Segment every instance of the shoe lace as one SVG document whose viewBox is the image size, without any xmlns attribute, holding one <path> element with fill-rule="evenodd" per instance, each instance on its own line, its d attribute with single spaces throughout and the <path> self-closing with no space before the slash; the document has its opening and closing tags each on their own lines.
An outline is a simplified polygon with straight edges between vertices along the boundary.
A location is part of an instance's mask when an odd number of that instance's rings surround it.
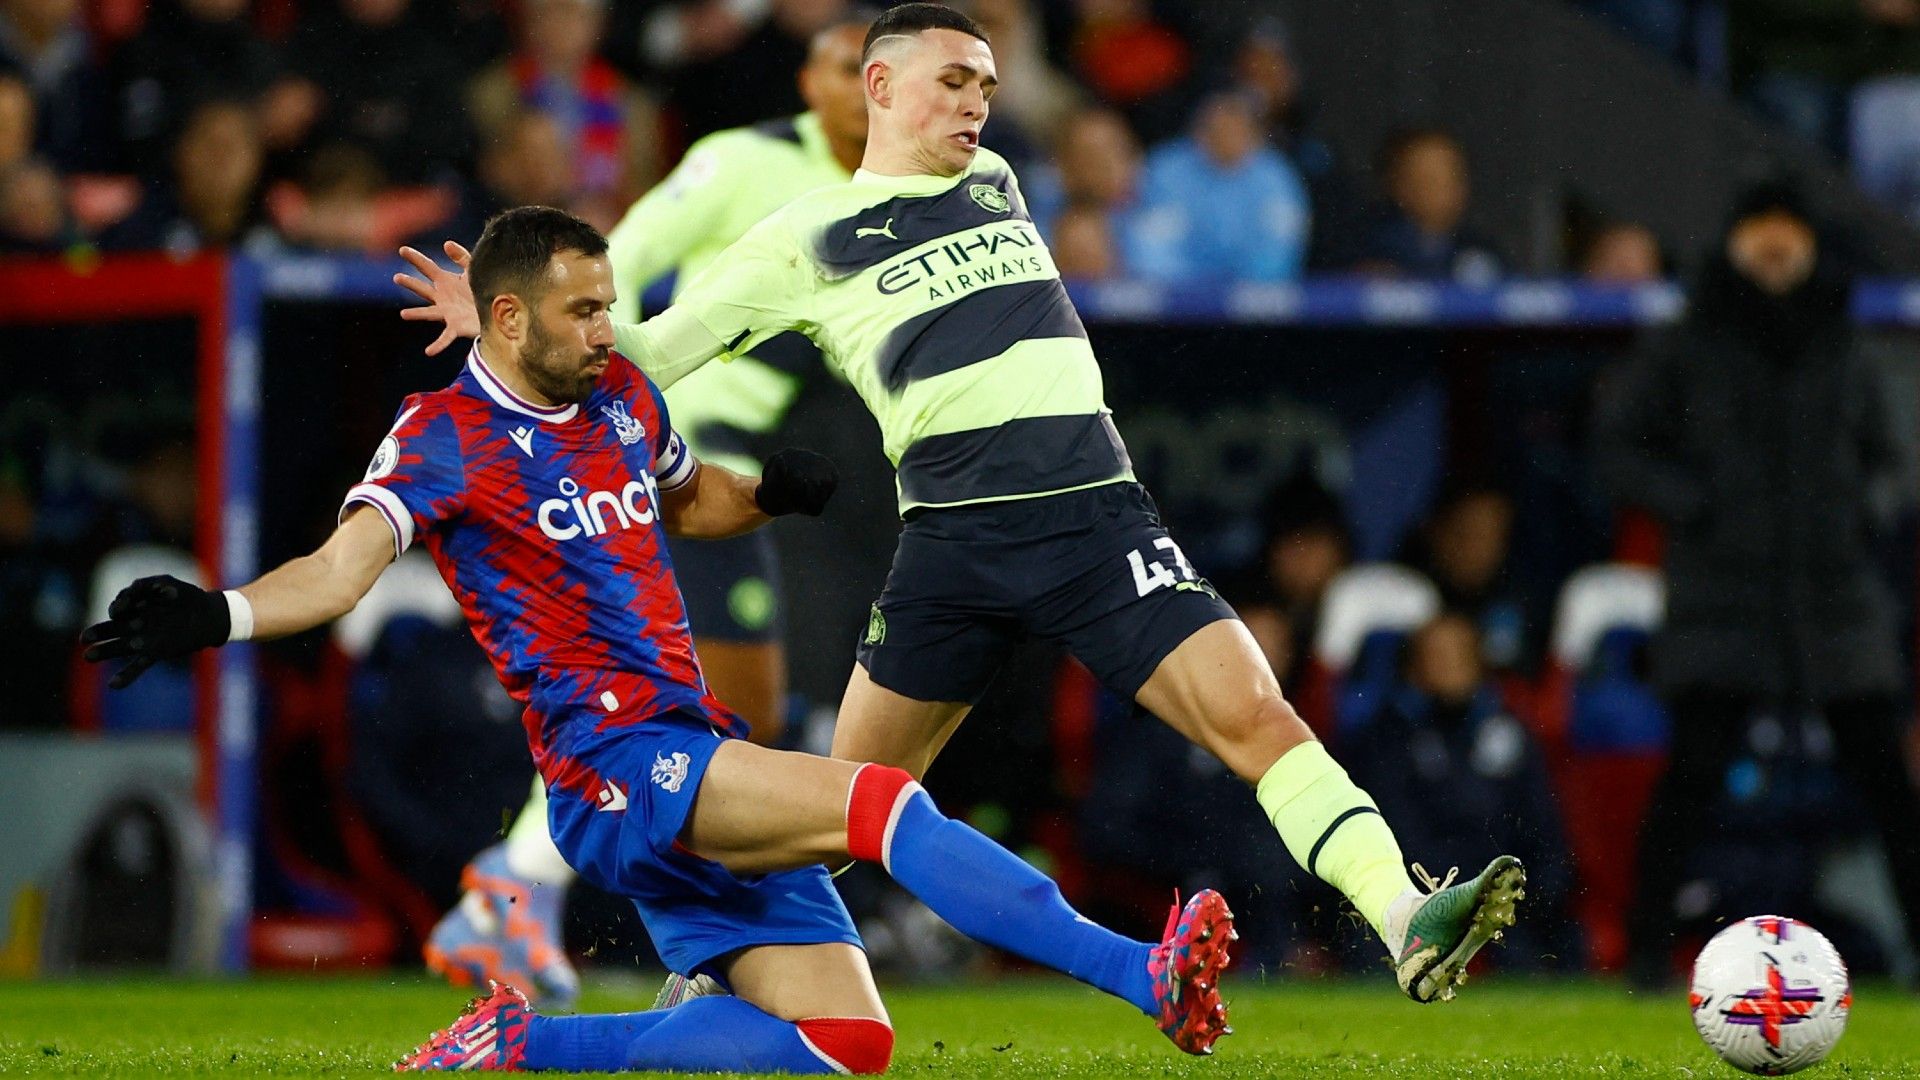
<svg viewBox="0 0 1920 1080">
<path fill-rule="evenodd" d="M 1174 897 L 1165 928 L 1162 935 L 1162 943 L 1171 937 L 1178 924 L 1179 919 L 1183 909 L 1178 888 L 1174 892 Z"/>
<path fill-rule="evenodd" d="M 1449 869 L 1443 878 L 1437 879 L 1424 869 L 1422 865 L 1416 862 L 1411 867 L 1416 879 L 1429 894 L 1441 891 L 1449 887 L 1457 879 L 1460 869 L 1456 866 Z"/>
</svg>

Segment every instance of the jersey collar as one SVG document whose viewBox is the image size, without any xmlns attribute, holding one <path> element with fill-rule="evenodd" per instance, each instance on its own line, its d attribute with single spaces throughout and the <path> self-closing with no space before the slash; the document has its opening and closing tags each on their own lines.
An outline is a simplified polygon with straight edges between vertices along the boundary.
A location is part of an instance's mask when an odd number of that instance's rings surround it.
<svg viewBox="0 0 1920 1080">
<path fill-rule="evenodd" d="M 545 422 L 562 423 L 572 420 L 580 411 L 577 403 L 556 407 L 540 406 L 527 401 L 512 392 L 491 370 L 482 358 L 477 339 L 470 352 L 467 368 L 484 394 L 501 407 Z"/>
<path fill-rule="evenodd" d="M 886 188 L 897 194 L 910 195 L 928 195 L 943 192 L 954 187 L 972 175 L 977 169 L 979 159 L 976 154 L 975 163 L 965 171 L 954 176 L 940 176 L 928 174 L 906 175 L 888 175 L 871 172 L 863 168 L 855 171 L 851 179 L 853 183 L 871 185 Z"/>
</svg>

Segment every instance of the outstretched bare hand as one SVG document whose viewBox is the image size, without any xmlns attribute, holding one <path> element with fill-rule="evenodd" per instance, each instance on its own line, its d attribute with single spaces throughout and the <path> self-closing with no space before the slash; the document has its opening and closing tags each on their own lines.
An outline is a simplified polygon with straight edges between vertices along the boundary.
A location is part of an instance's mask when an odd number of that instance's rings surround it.
<svg viewBox="0 0 1920 1080">
<path fill-rule="evenodd" d="M 466 271 L 471 259 L 470 251 L 450 239 L 443 246 L 448 257 L 459 269 L 458 273 L 445 270 L 430 258 L 412 247 L 401 247 L 398 254 L 420 272 L 421 277 L 399 272 L 393 276 L 394 283 L 412 292 L 427 303 L 423 306 L 401 309 L 400 318 L 411 321 L 437 321 L 444 324 L 441 334 L 424 349 L 426 355 L 435 356 L 458 338 L 478 336 L 481 329 Z"/>
</svg>

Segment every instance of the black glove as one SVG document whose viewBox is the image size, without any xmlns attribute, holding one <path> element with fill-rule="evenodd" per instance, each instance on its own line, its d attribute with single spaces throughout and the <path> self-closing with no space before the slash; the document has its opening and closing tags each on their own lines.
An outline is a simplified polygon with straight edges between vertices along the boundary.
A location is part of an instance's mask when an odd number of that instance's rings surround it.
<svg viewBox="0 0 1920 1080">
<path fill-rule="evenodd" d="M 111 689 L 125 688 L 157 661 L 180 658 L 201 649 L 224 644 L 231 634 L 231 616 L 226 598 L 218 592 L 209 592 L 170 576 L 142 577 L 121 591 L 109 605 L 108 620 L 88 627 L 81 633 L 81 643 L 88 645 L 83 658 L 92 662 L 131 658 L 108 682 Z"/>
<path fill-rule="evenodd" d="M 786 448 L 771 455 L 765 463 L 760 483 L 754 494 L 756 505 L 767 515 L 775 517 L 800 512 L 810 516 L 820 515 L 837 487 L 838 469 L 828 457 L 804 449 Z"/>
</svg>

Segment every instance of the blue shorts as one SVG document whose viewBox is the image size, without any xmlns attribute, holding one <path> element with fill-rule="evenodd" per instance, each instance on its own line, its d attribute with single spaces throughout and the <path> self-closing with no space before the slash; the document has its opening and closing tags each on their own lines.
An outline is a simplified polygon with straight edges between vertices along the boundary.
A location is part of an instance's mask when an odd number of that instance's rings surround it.
<svg viewBox="0 0 1920 1080">
<path fill-rule="evenodd" d="M 782 633 L 776 549 L 771 533 L 763 528 L 741 536 L 717 540 L 671 539 L 669 543 L 675 573 L 686 607 L 693 636 L 747 644 L 779 642 Z"/>
<path fill-rule="evenodd" d="M 729 953 L 756 945 L 835 943 L 863 945 L 825 868 L 817 866 L 750 878 L 736 877 L 719 864 L 693 854 L 678 841 L 711 758 L 726 737 L 700 718 L 676 713 L 590 737 L 568 756 L 595 775 L 589 792 L 549 786 L 548 819 L 557 849 L 589 884 L 633 901 L 663 962 L 674 972 L 718 974 L 713 962 Z"/>
</svg>

